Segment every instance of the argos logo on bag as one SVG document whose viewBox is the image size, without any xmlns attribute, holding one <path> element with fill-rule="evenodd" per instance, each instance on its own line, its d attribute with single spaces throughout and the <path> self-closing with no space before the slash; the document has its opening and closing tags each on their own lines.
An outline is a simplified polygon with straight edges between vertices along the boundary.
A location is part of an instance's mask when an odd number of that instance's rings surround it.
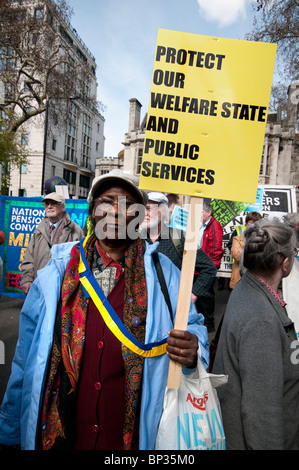
<svg viewBox="0 0 299 470">
<path fill-rule="evenodd" d="M 192 405 L 196 408 L 200 410 L 205 410 L 206 408 L 206 403 L 208 400 L 208 392 L 205 392 L 203 397 L 197 398 L 193 396 L 193 398 L 189 392 L 187 396 L 186 402 L 190 401 Z"/>
</svg>

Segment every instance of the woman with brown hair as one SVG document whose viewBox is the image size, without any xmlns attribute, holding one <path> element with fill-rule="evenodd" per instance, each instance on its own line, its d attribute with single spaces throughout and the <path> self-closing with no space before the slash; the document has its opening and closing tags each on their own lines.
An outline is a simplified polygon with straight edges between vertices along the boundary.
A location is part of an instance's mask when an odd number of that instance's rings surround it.
<svg viewBox="0 0 299 470">
<path fill-rule="evenodd" d="M 254 211 L 252 212 L 248 212 L 245 219 L 245 228 L 244 226 L 237 227 L 237 232 L 236 230 L 237 235 L 233 237 L 232 243 L 231 252 L 233 259 L 233 263 L 231 276 L 229 286 L 232 290 L 234 288 L 241 277 L 240 268 L 240 263 L 242 256 L 245 244 L 243 233 L 245 229 L 263 217 L 259 212 Z M 239 230 L 242 228 L 243 227 L 243 230 Z"/>
</svg>

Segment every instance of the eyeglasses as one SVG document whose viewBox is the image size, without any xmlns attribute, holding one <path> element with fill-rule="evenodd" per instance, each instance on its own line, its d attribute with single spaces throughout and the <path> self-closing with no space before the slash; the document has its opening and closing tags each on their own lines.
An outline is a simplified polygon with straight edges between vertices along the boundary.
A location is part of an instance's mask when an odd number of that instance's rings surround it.
<svg viewBox="0 0 299 470">
<path fill-rule="evenodd" d="M 48 206 L 49 205 L 55 206 L 60 204 L 62 203 L 52 200 L 47 200 L 43 202 L 44 206 Z"/>
<path fill-rule="evenodd" d="M 128 214 L 132 214 L 136 212 L 138 209 L 139 204 L 135 203 L 137 202 L 130 201 L 125 198 L 120 198 L 116 201 L 106 198 L 97 198 L 94 202 L 96 207 L 97 207 L 104 212 L 109 212 L 113 210 L 115 204 L 119 205 L 118 206 L 118 211 L 124 213 Z"/>
</svg>

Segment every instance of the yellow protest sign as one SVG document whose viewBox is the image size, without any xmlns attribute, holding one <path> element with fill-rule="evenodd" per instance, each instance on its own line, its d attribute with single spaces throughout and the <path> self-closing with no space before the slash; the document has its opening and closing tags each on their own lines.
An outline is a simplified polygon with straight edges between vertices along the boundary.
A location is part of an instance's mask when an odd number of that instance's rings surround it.
<svg viewBox="0 0 299 470">
<path fill-rule="evenodd" d="M 142 166 L 140 176 L 140 187 L 144 189 L 236 201 L 255 202 L 256 194 L 275 59 L 276 45 L 272 44 L 212 37 L 160 29 L 158 34 L 143 154 Z"/>
</svg>

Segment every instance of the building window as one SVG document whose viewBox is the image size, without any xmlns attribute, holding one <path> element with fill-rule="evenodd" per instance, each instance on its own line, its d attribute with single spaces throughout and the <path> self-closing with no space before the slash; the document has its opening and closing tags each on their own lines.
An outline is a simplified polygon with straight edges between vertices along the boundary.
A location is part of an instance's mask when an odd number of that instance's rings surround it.
<svg viewBox="0 0 299 470">
<path fill-rule="evenodd" d="M 267 159 L 268 153 L 268 145 L 267 143 L 263 146 L 263 150 L 261 160 L 260 170 L 259 174 L 265 176 L 267 176 L 268 168 L 268 157 Z"/>
<path fill-rule="evenodd" d="M 96 142 L 96 149 L 97 153 L 99 149 L 99 144 L 100 143 Z"/>
<path fill-rule="evenodd" d="M 137 167 L 137 174 L 140 174 L 142 161 L 143 149 L 138 149 Z"/>
<path fill-rule="evenodd" d="M 4 131 L 7 127 L 7 122 L 8 118 L 6 112 L 2 110 L 0 110 L 0 131 Z M 0 97 L 1 99 L 1 95 L 0 93 Z M 1 81 L 0 84 L 1 86 Z"/>
<path fill-rule="evenodd" d="M 63 172 L 63 178 L 67 183 L 71 184 L 76 185 L 76 173 L 66 169 L 64 169 Z"/>
<path fill-rule="evenodd" d="M 282 109 L 281 112 L 281 120 L 283 121 L 287 120 L 287 111 L 286 109 Z"/>
<path fill-rule="evenodd" d="M 69 44 L 73 45 L 73 41 L 72 39 L 63 27 L 60 26 L 60 32 L 62 35 L 66 40 Z"/>
<path fill-rule="evenodd" d="M 0 71 L 10 71 L 14 70 L 15 62 L 14 50 L 10 47 L 1 47 L 0 50 Z"/>
<path fill-rule="evenodd" d="M 89 168 L 90 167 L 91 145 L 91 118 L 88 114 L 84 113 L 83 116 L 83 123 L 82 144 L 82 157 L 81 166 L 85 168 Z"/>
<path fill-rule="evenodd" d="M 78 55 L 80 58 L 81 59 L 85 62 L 87 62 L 87 60 L 85 56 L 79 48 L 77 48 L 76 51 Z"/>
<path fill-rule="evenodd" d="M 20 174 L 27 174 L 27 164 L 22 164 L 20 167 Z"/>
<path fill-rule="evenodd" d="M 56 126 L 58 125 L 58 117 L 57 113 L 53 113 L 52 118 L 53 125 Z"/>
<path fill-rule="evenodd" d="M 32 36 L 32 44 L 36 46 L 40 43 L 41 39 L 40 40 L 40 35 L 36 33 L 35 32 Z"/>
<path fill-rule="evenodd" d="M 21 139 L 21 145 L 27 146 L 29 141 L 29 135 L 27 134 L 22 134 Z"/>
<path fill-rule="evenodd" d="M 42 19 L 44 16 L 44 9 L 42 8 L 36 8 L 34 12 L 34 17 L 37 19 Z"/>
<path fill-rule="evenodd" d="M 55 176 L 56 172 L 56 166 L 52 165 L 51 168 L 51 176 Z"/>
<path fill-rule="evenodd" d="M 14 93 L 14 87 L 12 83 L 6 83 L 8 82 L 4 83 L 4 98 L 11 99 L 13 99 Z"/>
<path fill-rule="evenodd" d="M 82 100 L 85 105 L 88 105 L 88 100 L 90 92 L 90 85 L 88 77 L 84 77 L 82 81 Z"/>
<path fill-rule="evenodd" d="M 75 64 L 75 60 L 70 56 L 68 56 L 66 66 L 66 72 L 72 73 L 74 69 Z"/>
<path fill-rule="evenodd" d="M 53 138 L 52 141 L 52 150 L 55 151 L 56 151 L 56 147 L 57 143 L 56 139 Z"/>
<path fill-rule="evenodd" d="M 75 64 L 75 60 L 70 56 L 67 57 L 67 62 L 65 65 L 65 70 L 68 77 L 70 87 L 74 87 L 75 86 L 74 82 L 75 78 L 74 70 Z"/>
<path fill-rule="evenodd" d="M 90 187 L 90 178 L 84 175 L 80 175 L 80 187 L 87 189 L 91 188 Z"/>
<path fill-rule="evenodd" d="M 77 163 L 76 157 L 77 135 L 78 106 L 70 101 L 69 107 L 66 138 L 65 147 L 65 159 L 72 162 Z"/>
<path fill-rule="evenodd" d="M 262 175 L 263 175 L 264 165 L 264 155 L 263 153 L 261 160 L 260 170 L 259 174 Z"/>
</svg>

